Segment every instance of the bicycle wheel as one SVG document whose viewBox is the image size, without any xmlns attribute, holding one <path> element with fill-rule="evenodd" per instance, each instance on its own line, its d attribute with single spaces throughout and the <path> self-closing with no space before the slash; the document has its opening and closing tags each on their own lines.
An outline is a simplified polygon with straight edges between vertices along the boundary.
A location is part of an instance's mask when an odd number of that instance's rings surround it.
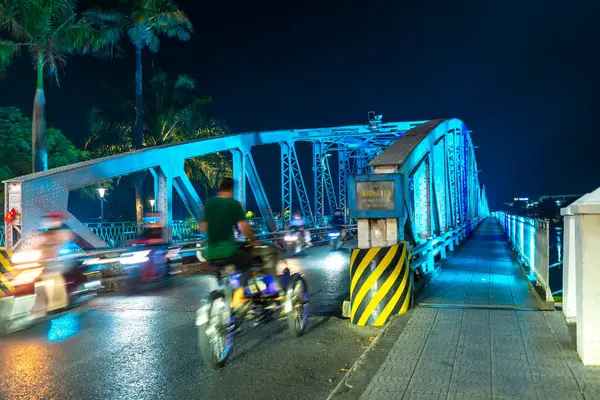
<svg viewBox="0 0 600 400">
<path fill-rule="evenodd" d="M 198 334 L 200 351 L 205 361 L 213 367 L 218 368 L 222 367 L 226 362 L 232 352 L 234 344 L 234 327 L 229 309 L 226 305 L 225 294 L 221 291 L 211 293 L 210 302 L 197 311 L 197 315 L 196 324 L 198 328 Z"/>
<path fill-rule="evenodd" d="M 301 336 L 304 332 L 306 328 L 308 320 L 308 289 L 305 281 L 302 276 L 298 274 L 294 274 L 291 278 L 291 281 L 287 287 L 285 302 L 285 311 L 287 315 L 288 324 L 293 333 L 297 336 Z"/>
</svg>

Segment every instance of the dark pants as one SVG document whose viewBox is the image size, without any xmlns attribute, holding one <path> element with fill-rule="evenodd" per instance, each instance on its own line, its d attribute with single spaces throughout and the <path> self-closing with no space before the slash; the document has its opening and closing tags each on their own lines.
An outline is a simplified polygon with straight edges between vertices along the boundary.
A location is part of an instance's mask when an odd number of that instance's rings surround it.
<svg viewBox="0 0 600 400">
<path fill-rule="evenodd" d="M 278 284 L 277 267 L 280 257 L 280 253 L 276 248 L 269 246 L 263 247 L 243 247 L 233 256 L 227 260 L 227 263 L 233 264 L 241 272 L 240 283 L 241 287 L 245 287 L 249 278 L 249 268 L 256 265 L 260 265 L 264 273 L 272 276 Z"/>
</svg>

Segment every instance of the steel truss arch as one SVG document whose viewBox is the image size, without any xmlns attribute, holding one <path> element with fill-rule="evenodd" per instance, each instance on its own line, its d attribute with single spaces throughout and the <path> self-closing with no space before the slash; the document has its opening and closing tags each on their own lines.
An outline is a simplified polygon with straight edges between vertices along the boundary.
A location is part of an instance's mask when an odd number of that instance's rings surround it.
<svg viewBox="0 0 600 400">
<path fill-rule="evenodd" d="M 103 158 L 91 160 L 20 177 L 13 178 L 4 182 L 6 191 L 5 211 L 15 208 L 21 214 L 17 223 L 5 224 L 6 246 L 12 249 L 26 242 L 38 228 L 40 217 L 47 211 L 64 211 L 68 217 L 67 224 L 78 234 L 85 245 L 93 247 L 105 247 L 106 243 L 67 210 L 69 191 L 141 171 L 150 171 L 154 177 L 156 205 L 169 229 L 172 223 L 172 191 L 176 190 L 193 217 L 197 220 L 202 219 L 203 205 L 183 169 L 184 160 L 219 152 L 231 152 L 232 156 L 235 198 L 246 205 L 246 181 L 250 185 L 267 228 L 272 231 L 284 224 L 285 210 L 292 211 L 292 185 L 295 186 L 301 209 L 310 224 L 324 223 L 324 211 L 319 214 L 319 206 L 323 211 L 326 196 L 330 208 L 345 207 L 347 189 L 343 181 L 348 174 L 364 172 L 368 162 L 407 131 L 428 121 L 415 121 L 384 124 L 375 128 L 367 125 L 358 125 L 327 128 L 271 131 L 228 135 L 143 149 Z M 297 141 L 321 144 L 321 150 L 336 151 L 342 155 L 338 160 L 344 160 L 344 166 L 339 165 L 338 182 L 339 191 L 336 195 L 329 162 L 325 159 L 326 169 L 322 175 L 324 183 L 311 207 L 303 176 L 294 146 Z M 251 153 L 253 146 L 280 144 L 282 148 L 282 219 L 280 224 L 275 218 Z M 318 164 L 313 164 L 313 171 L 322 164 L 320 152 Z"/>
<path fill-rule="evenodd" d="M 404 176 L 405 206 L 412 236 L 416 243 L 424 243 L 432 237 L 442 235 L 446 232 L 476 217 L 489 215 L 484 188 L 480 186 L 476 160 L 470 132 L 461 120 L 453 118 L 428 121 L 408 131 L 369 163 L 375 169 L 393 168 Z M 399 221 L 399 236 L 404 238 L 404 225 L 407 221 Z"/>
</svg>

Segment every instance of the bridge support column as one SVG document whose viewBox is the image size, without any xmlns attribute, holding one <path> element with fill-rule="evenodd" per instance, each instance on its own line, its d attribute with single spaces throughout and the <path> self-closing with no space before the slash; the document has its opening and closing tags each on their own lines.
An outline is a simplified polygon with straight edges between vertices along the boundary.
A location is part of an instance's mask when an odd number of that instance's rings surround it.
<svg viewBox="0 0 600 400">
<path fill-rule="evenodd" d="M 398 219 L 358 219 L 358 247 L 363 248 L 382 247 L 391 246 L 398 243 Z"/>
<path fill-rule="evenodd" d="M 169 243 L 172 239 L 172 210 L 173 188 L 173 179 L 170 168 L 166 168 L 162 167 L 155 169 L 156 175 L 158 179 L 158 195 L 156 200 L 157 210 L 160 215 L 160 221 L 164 224 L 165 228 L 163 239 Z"/>
<path fill-rule="evenodd" d="M 234 193 L 234 198 L 241 203 L 244 209 L 246 209 L 246 188 L 245 171 L 246 167 L 243 152 L 239 149 L 233 149 L 231 150 L 233 161 L 233 167 Z"/>
</svg>

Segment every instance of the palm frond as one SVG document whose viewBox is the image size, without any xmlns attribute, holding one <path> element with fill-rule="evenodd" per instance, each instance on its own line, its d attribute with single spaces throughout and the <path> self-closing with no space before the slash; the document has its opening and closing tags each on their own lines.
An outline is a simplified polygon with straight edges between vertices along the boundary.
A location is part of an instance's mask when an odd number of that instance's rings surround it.
<svg viewBox="0 0 600 400">
<path fill-rule="evenodd" d="M 181 88 L 188 89 L 195 89 L 196 85 L 196 82 L 194 78 L 189 75 L 183 74 L 178 76 L 173 86 L 177 89 Z"/>
<path fill-rule="evenodd" d="M 20 44 L 11 41 L 5 40 L 0 40 L 0 69 L 2 69 L 6 66 L 9 65 L 13 58 L 20 54 L 21 46 Z"/>
</svg>

